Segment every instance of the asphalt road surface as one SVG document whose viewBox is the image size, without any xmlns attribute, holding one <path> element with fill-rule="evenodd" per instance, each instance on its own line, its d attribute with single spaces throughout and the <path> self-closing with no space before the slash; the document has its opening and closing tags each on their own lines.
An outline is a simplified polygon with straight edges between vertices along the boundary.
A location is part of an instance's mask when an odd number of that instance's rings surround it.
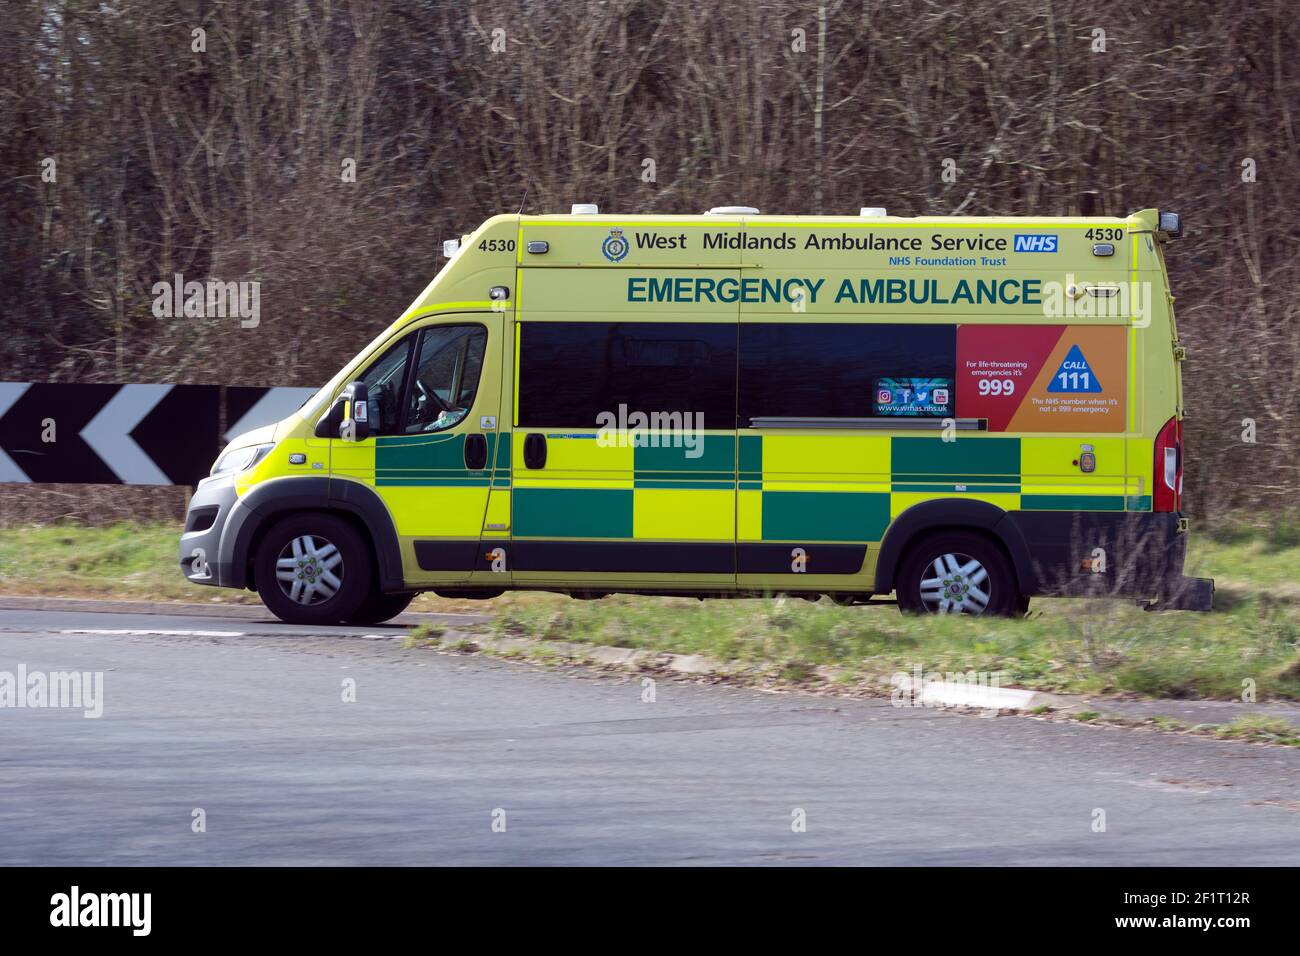
<svg viewBox="0 0 1300 956">
<path fill-rule="evenodd" d="M 403 648 L 400 629 L 326 629 L 312 633 L 266 621 L 257 611 L 225 618 L 57 611 L 0 610 L 0 672 L 103 671 L 103 715 L 90 720 L 74 709 L 0 708 L 0 864 L 936 864 L 1293 865 L 1300 857 L 1300 750 L 1015 717 L 991 718 L 797 694 L 772 694 L 670 680 L 657 681 L 654 702 L 644 702 L 642 678 Z M 207 832 L 192 832 L 196 809 L 202 809 Z M 343 702 L 345 680 L 355 681 L 355 702 Z"/>
</svg>

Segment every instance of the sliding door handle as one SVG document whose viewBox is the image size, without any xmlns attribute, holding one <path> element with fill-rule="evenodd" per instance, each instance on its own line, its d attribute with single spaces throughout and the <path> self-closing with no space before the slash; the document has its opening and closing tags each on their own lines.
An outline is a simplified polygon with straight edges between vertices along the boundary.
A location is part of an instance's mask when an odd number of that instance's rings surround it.
<svg viewBox="0 0 1300 956">
<path fill-rule="evenodd" d="M 547 456 L 547 444 L 545 436 L 540 433 L 531 433 L 525 436 L 523 449 L 525 466 L 529 469 L 540 469 L 545 467 Z"/>
</svg>

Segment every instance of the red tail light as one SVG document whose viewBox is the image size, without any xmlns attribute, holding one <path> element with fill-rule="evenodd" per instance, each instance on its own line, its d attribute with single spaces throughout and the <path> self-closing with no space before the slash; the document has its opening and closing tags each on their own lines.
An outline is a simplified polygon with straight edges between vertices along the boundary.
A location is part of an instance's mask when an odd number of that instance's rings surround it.
<svg viewBox="0 0 1300 956">
<path fill-rule="evenodd" d="M 1155 440 L 1153 506 L 1154 512 L 1176 512 L 1181 510 L 1181 503 L 1183 472 L 1183 455 L 1181 422 L 1175 417 L 1170 419 L 1161 429 Z"/>
</svg>

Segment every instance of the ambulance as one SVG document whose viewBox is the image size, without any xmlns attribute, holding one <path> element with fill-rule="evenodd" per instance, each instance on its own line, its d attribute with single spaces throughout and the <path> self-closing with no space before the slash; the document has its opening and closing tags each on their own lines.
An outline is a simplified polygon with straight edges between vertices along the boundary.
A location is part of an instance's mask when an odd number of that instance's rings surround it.
<svg viewBox="0 0 1300 956">
<path fill-rule="evenodd" d="M 750 207 L 719 207 L 700 215 L 609 215 L 583 204 L 566 215 L 498 215 L 443 249 L 450 259 L 411 306 L 288 419 L 233 440 L 193 494 L 180 544 L 180 567 L 194 583 L 254 590 L 277 617 L 302 624 L 375 623 L 394 617 L 422 590 L 457 598 L 491 598 L 509 590 L 548 590 L 590 599 L 616 592 L 725 598 L 783 593 L 850 604 L 894 601 L 905 612 L 1022 616 L 1035 596 L 1094 594 L 1135 599 L 1151 609 L 1210 610 L 1214 582 L 1182 575 L 1189 521 L 1182 514 L 1182 360 L 1163 252 L 1182 232 L 1178 215 L 1146 208 L 1125 218 L 894 217 L 874 206 L 848 216 L 767 216 Z"/>
</svg>

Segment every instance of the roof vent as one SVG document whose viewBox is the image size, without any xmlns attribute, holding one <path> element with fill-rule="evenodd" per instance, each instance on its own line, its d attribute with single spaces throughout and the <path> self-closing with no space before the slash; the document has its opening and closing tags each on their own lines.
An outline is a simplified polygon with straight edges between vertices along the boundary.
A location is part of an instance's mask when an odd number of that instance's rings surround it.
<svg viewBox="0 0 1300 956">
<path fill-rule="evenodd" d="M 592 203 L 579 203 L 571 205 L 571 215 L 599 215 L 599 205 Z"/>
<path fill-rule="evenodd" d="M 718 206 L 710 209 L 704 214 L 709 215 L 760 215 L 760 210 L 754 207 L 744 206 Z"/>
<path fill-rule="evenodd" d="M 885 217 L 887 214 L 885 207 L 861 207 L 859 213 L 860 217 Z"/>
</svg>

